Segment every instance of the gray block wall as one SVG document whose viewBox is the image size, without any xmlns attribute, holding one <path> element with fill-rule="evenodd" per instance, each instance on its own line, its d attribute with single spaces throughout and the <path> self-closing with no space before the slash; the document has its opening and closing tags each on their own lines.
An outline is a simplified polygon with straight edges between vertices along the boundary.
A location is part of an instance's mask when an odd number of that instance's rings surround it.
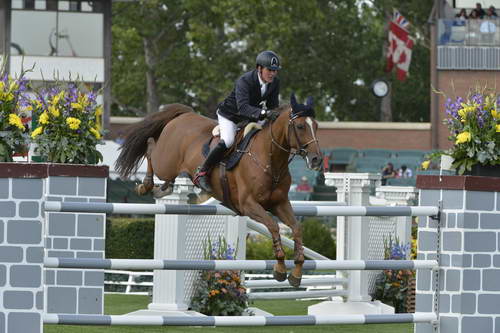
<svg viewBox="0 0 500 333">
<path fill-rule="evenodd" d="M 104 258 L 105 234 L 105 214 L 89 213 L 59 213 L 51 212 L 46 215 L 45 241 L 46 257 L 86 258 Z M 45 307 L 47 313 L 86 314 L 103 314 L 104 270 L 97 270 L 45 269 Z M 50 176 L 46 179 L 45 196 L 48 201 L 83 202 L 106 202 L 106 178 Z"/>
<path fill-rule="evenodd" d="M 420 194 L 420 205 L 437 205 L 441 199 L 443 204 L 440 239 L 441 247 L 439 281 L 439 293 L 440 333 L 485 333 L 500 332 L 500 192 L 490 191 L 435 189 L 421 189 Z M 436 259 L 437 223 L 430 218 L 420 217 L 418 236 L 418 259 Z M 417 272 L 416 312 L 429 312 L 433 307 L 433 291 L 436 281 L 431 271 L 421 270 Z M 427 333 L 434 332 L 430 324 L 415 324 L 415 333 Z"/>
<path fill-rule="evenodd" d="M 0 178 L 0 333 L 33 333 L 42 332 L 43 292 L 42 270 L 43 266 L 43 246 L 41 214 L 42 201 L 44 197 L 44 181 L 40 179 Z"/>
</svg>

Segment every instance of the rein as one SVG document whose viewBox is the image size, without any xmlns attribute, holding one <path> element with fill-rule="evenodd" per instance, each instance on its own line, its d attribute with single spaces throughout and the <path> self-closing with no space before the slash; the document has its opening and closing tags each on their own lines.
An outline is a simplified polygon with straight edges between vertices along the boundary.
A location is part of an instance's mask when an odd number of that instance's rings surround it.
<svg viewBox="0 0 500 333">
<path fill-rule="evenodd" d="M 298 149 L 286 148 L 281 145 L 274 137 L 273 130 L 273 126 L 274 122 L 271 122 L 270 125 L 271 148 L 269 154 L 271 163 L 264 167 L 254 155 L 250 151 L 253 140 L 252 141 L 246 152 L 259 167 L 272 178 L 272 187 L 274 188 L 279 182 L 282 175 L 286 168 L 281 168 L 281 169 L 277 176 L 273 176 L 272 163 L 273 145 L 292 156 L 288 158 L 287 165 L 289 165 L 295 157 L 297 155 L 298 155 L 304 158 L 307 156 L 307 152 L 306 148 L 312 143 L 319 143 L 313 132 L 313 139 L 304 144 L 301 143 L 295 126 L 294 120 L 301 116 L 301 112 L 294 115 L 290 115 L 290 119 L 288 120 L 287 137 L 287 146 L 290 147 L 290 127 L 293 127 L 293 132 L 295 136 L 296 141 L 299 147 Z"/>
</svg>

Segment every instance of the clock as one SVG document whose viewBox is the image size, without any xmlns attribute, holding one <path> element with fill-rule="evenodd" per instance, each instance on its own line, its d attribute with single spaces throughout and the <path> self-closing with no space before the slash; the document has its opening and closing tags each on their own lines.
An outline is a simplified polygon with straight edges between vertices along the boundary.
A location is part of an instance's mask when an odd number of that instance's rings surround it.
<svg viewBox="0 0 500 333">
<path fill-rule="evenodd" d="M 389 92 L 390 87 L 389 86 L 389 82 L 384 79 L 378 79 L 374 80 L 371 86 L 372 93 L 377 97 L 381 98 L 386 96 Z"/>
</svg>

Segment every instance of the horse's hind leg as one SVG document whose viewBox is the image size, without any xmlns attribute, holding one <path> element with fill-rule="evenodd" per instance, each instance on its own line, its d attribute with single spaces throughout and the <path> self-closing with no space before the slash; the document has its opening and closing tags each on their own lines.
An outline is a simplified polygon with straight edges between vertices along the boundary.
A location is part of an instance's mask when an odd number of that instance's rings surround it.
<svg viewBox="0 0 500 333">
<path fill-rule="evenodd" d="M 154 173 L 151 161 L 151 153 L 155 146 L 155 143 L 154 138 L 150 137 L 147 142 L 148 145 L 146 154 L 147 164 L 147 170 L 145 178 L 144 178 L 142 183 L 136 186 L 136 192 L 140 195 L 144 195 L 148 193 L 152 190 L 154 186 L 154 182 L 153 177 L 154 177 Z"/>
<path fill-rule="evenodd" d="M 242 211 L 243 215 L 247 216 L 265 225 L 271 234 L 274 253 L 277 260 L 277 262 L 273 268 L 273 275 L 275 279 L 280 282 L 286 280 L 287 276 L 285 261 L 285 254 L 282 247 L 278 223 L 271 218 L 267 213 L 262 206 L 254 202 L 248 202 L 248 199 L 244 206 L 243 204 Z"/>
<path fill-rule="evenodd" d="M 304 261 L 304 252 L 302 240 L 302 231 L 300 225 L 295 218 L 292 207 L 288 201 L 286 201 L 281 204 L 273 208 L 273 212 L 278 218 L 292 229 L 292 233 L 294 240 L 294 260 L 295 266 L 294 268 L 288 277 L 289 284 L 295 287 L 299 287 L 301 282 L 302 274 L 302 269 Z"/>
</svg>

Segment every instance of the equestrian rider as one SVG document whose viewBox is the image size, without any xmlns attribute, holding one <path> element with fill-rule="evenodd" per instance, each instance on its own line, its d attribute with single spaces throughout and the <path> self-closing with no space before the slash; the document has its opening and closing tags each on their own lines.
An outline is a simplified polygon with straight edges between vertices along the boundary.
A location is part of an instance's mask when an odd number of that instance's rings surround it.
<svg viewBox="0 0 500 333">
<path fill-rule="evenodd" d="M 238 123 L 258 122 L 268 118 L 272 122 L 278 117 L 279 113 L 271 110 L 279 106 L 279 80 L 276 76 L 280 68 L 280 60 L 275 52 L 267 50 L 258 54 L 256 60 L 256 68 L 244 74 L 236 81 L 235 86 L 227 98 L 218 105 L 217 115 L 220 129 L 220 141 L 210 152 L 196 174 L 193 182 L 206 192 L 211 193 L 212 191 L 209 181 L 209 171 L 221 161 L 226 151 L 234 142 L 236 132 Z"/>
</svg>

